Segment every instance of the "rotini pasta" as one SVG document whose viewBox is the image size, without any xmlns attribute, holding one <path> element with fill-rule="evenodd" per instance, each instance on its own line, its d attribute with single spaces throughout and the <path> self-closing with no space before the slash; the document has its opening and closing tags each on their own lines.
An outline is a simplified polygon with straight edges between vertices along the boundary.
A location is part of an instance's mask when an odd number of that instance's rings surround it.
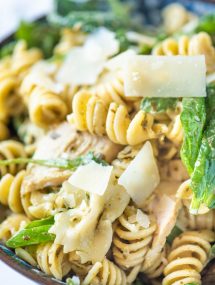
<svg viewBox="0 0 215 285">
<path fill-rule="evenodd" d="M 9 239 L 21 229 L 22 229 L 28 224 L 30 220 L 24 215 L 20 214 L 12 214 L 3 221 L 0 225 L 0 239 L 4 242 L 5 242 Z"/>
<path fill-rule="evenodd" d="M 192 283 L 201 284 L 201 278 L 200 273 L 208 260 L 211 247 L 210 242 L 214 241 L 215 236 L 214 232 L 208 231 L 197 232 L 193 231 L 189 232 L 189 231 L 183 233 L 173 241 L 172 247 L 169 255 L 168 256 L 168 263 L 164 270 L 165 277 L 162 284 L 165 285 L 171 285 L 184 284 Z"/>
<path fill-rule="evenodd" d="M 61 280 L 63 276 L 67 275 L 70 271 L 71 269 L 71 265 L 69 261 L 69 256 L 68 254 L 64 254 L 61 246 L 56 244 L 47 243 L 45 244 L 41 244 L 36 250 L 36 259 L 41 270 L 43 270 L 46 274 L 51 275 L 60 280 Z"/>
<path fill-rule="evenodd" d="M 0 181 L 0 202 L 4 205 L 9 206 L 12 212 L 18 213 L 22 213 L 23 209 L 21 201 L 21 195 L 20 191 L 21 191 L 22 182 L 25 176 L 25 170 L 22 170 L 15 176 L 12 175 L 8 173 L 9 174 L 4 175 Z"/>
<path fill-rule="evenodd" d="M 158 137 L 167 131 L 166 125 L 162 124 L 154 124 L 154 119 L 151 114 L 140 111 L 135 115 L 133 119 L 130 119 L 127 108 L 123 105 L 117 105 L 117 103 L 112 102 L 108 108 L 101 100 L 96 98 L 90 92 L 83 90 L 75 95 L 73 102 L 73 113 L 68 117 L 68 121 L 75 124 L 76 128 L 82 131 L 87 130 L 98 135 L 103 135 L 105 132 L 110 139 L 110 140 L 116 143 L 124 145 L 128 144 L 131 145 L 136 145 L 141 143 L 149 139 L 153 139 Z M 94 128 L 98 125 L 98 129 Z"/>
<path fill-rule="evenodd" d="M 95 284 L 100 285 L 98 284 L 107 285 L 116 285 L 120 284 L 121 285 L 125 285 L 126 283 L 126 277 L 124 272 L 113 263 L 107 259 L 105 259 L 101 262 L 99 262 L 95 263 L 89 271 L 82 284 L 85 285 Z"/>
<path fill-rule="evenodd" d="M 207 68 L 207 72 L 213 72 L 215 69 L 215 49 L 213 46 L 212 41 L 210 37 L 207 33 L 203 32 L 200 33 L 195 35 L 190 38 L 187 36 L 182 36 L 177 40 L 178 39 L 169 38 L 165 40 L 161 43 L 159 44 L 153 49 L 152 54 L 157 55 L 205 55 L 206 62 Z"/>
<path fill-rule="evenodd" d="M 118 219 L 118 223 L 115 230 L 115 235 L 113 239 L 113 254 L 115 262 L 122 268 L 126 270 L 134 267 L 141 264 L 144 260 L 144 256 L 145 256 L 149 248 L 153 238 L 153 234 L 156 230 L 156 226 L 150 219 L 150 225 L 145 228 L 139 224 L 136 217 L 137 213 L 137 209 L 133 206 L 128 206 L 121 217 Z"/>
<path fill-rule="evenodd" d="M 19 142 L 12 140 L 8 140 L 0 143 L 0 160 L 11 159 L 19 157 L 25 158 L 27 156 L 24 147 L 24 145 Z M 17 165 L 11 164 L 7 166 L 0 165 L 0 175 L 1 177 L 6 174 L 9 173 L 13 175 L 23 168 L 23 165 Z"/>
</svg>

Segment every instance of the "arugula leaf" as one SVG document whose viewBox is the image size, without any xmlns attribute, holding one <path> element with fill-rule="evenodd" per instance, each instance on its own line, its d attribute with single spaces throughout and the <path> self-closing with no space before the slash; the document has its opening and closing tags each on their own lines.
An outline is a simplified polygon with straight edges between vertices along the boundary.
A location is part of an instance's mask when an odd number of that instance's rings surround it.
<svg viewBox="0 0 215 285">
<path fill-rule="evenodd" d="M 7 246 L 11 248 L 25 247 L 26 246 L 35 245 L 48 242 L 50 241 L 54 241 L 55 237 L 55 235 L 48 233 L 49 230 L 54 223 L 54 217 L 48 217 L 50 218 L 34 221 L 27 225 L 26 228 L 20 231 L 9 239 L 6 243 Z"/>
<path fill-rule="evenodd" d="M 25 164 L 30 163 L 48 167 L 55 167 L 60 169 L 64 169 L 73 170 L 77 169 L 79 166 L 88 164 L 92 161 L 94 161 L 97 163 L 104 165 L 108 165 L 107 161 L 102 160 L 100 156 L 96 155 L 92 152 L 90 152 L 84 156 L 81 156 L 77 158 L 72 160 L 66 159 L 61 158 L 44 160 L 29 158 L 20 158 L 4 160 L 0 160 L 0 166 L 7 166 L 13 164 Z"/>
<path fill-rule="evenodd" d="M 18 40 L 22 39 L 26 41 L 29 48 L 30 47 L 36 47 L 40 48 L 43 52 L 45 57 L 47 58 L 52 56 L 53 50 L 60 38 L 60 32 L 59 28 L 51 26 L 48 23 L 44 22 L 35 22 L 33 23 L 21 22 L 19 27 L 15 35 L 16 40 Z"/>
<path fill-rule="evenodd" d="M 172 230 L 168 237 L 167 238 L 167 242 L 170 244 L 172 244 L 173 240 L 183 232 L 178 226 L 175 226 Z"/>
<path fill-rule="evenodd" d="M 195 164 L 194 172 L 191 177 L 191 187 L 194 194 L 192 201 L 191 208 L 193 211 L 197 211 L 199 207 L 203 202 L 207 207 L 211 208 L 215 208 L 215 117 L 210 120 L 210 121 L 204 133 L 201 146 L 199 152 L 197 160 Z"/>
<path fill-rule="evenodd" d="M 208 33 L 211 34 L 215 34 L 215 13 L 211 14 L 209 14 L 204 16 L 201 18 L 197 28 L 196 29 L 197 32 L 203 31 Z"/>
<path fill-rule="evenodd" d="M 145 99 L 144 97 L 141 103 L 141 109 L 146 112 L 158 113 L 167 111 L 169 109 L 173 109 L 175 108 L 178 101 L 178 99 L 176 98 L 152 98 L 146 97 Z"/>
<path fill-rule="evenodd" d="M 182 105 L 183 103 L 183 110 L 181 116 L 181 121 L 184 132 L 184 139 L 183 144 L 181 150 L 181 158 L 189 173 L 192 174 L 196 160 L 198 156 L 199 151 L 203 134 L 203 130 L 205 125 L 206 119 L 206 115 L 205 98 L 183 98 Z"/>
</svg>

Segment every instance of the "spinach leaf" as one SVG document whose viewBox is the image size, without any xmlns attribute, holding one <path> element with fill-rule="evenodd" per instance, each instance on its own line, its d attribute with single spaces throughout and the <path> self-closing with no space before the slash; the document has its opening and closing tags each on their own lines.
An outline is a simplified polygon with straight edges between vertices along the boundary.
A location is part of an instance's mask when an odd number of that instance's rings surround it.
<svg viewBox="0 0 215 285">
<path fill-rule="evenodd" d="M 176 98 L 152 98 L 146 97 L 145 99 L 144 97 L 141 103 L 141 109 L 146 112 L 158 113 L 167 111 L 169 109 L 175 109 L 176 105 L 177 105 L 178 99 Z"/>
<path fill-rule="evenodd" d="M 22 247 L 44 243 L 51 241 L 54 241 L 55 237 L 55 235 L 48 233 L 49 230 L 54 223 L 54 217 L 50 217 L 50 218 L 34 221 L 27 225 L 26 228 L 20 231 L 9 239 L 6 244 L 8 247 L 15 248 Z"/>
<path fill-rule="evenodd" d="M 215 34 L 215 13 L 211 14 L 210 14 L 203 16 L 200 20 L 200 21 L 196 30 L 198 32 L 202 31 L 206 32 L 210 34 Z"/>
<path fill-rule="evenodd" d="M 194 172 L 191 177 L 191 187 L 194 194 L 192 201 L 191 208 L 194 211 L 198 210 L 199 206 L 203 203 L 210 208 L 215 208 L 215 117 L 210 120 L 210 121 L 204 133 L 202 141 L 197 160 L 195 164 Z"/>
<path fill-rule="evenodd" d="M 29 48 L 30 47 L 36 47 L 40 48 L 43 52 L 45 57 L 47 58 L 52 56 L 53 50 L 55 46 L 58 42 L 60 38 L 60 32 L 59 28 L 51 26 L 48 23 L 44 22 L 36 22 L 32 23 L 22 22 L 21 23 L 17 31 L 15 36 L 16 40 L 18 40 L 22 39 L 26 41 Z"/>
<path fill-rule="evenodd" d="M 184 139 L 183 144 L 181 150 L 181 158 L 189 173 L 190 174 L 193 172 L 195 163 L 198 156 L 199 151 L 203 134 L 203 132 L 206 120 L 206 115 L 205 98 L 183 98 L 182 105 L 183 103 L 183 110 L 181 116 L 181 121 L 184 132 Z"/>
</svg>

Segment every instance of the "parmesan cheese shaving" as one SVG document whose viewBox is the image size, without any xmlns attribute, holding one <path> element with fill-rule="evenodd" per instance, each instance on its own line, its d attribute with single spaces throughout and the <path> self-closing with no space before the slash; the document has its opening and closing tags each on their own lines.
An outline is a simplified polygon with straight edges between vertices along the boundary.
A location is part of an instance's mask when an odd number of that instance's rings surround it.
<svg viewBox="0 0 215 285">
<path fill-rule="evenodd" d="M 146 142 L 135 158 L 133 159 L 127 168 L 121 176 L 117 182 L 124 187 L 132 199 L 138 206 L 138 207 L 142 207 L 147 198 L 148 198 L 157 186 L 159 184 L 160 180 L 158 168 L 153 154 L 153 150 L 150 142 Z"/>
<path fill-rule="evenodd" d="M 107 189 L 111 176 L 113 168 L 112 166 L 104 166 L 95 162 L 96 161 L 93 161 L 88 164 L 83 166 L 78 167 L 78 168 L 72 175 L 69 179 L 69 183 L 75 187 L 90 193 L 101 195 L 102 197 Z"/>
<path fill-rule="evenodd" d="M 124 69 L 125 73 L 125 96 L 134 97 L 206 97 L 206 71 L 205 56 L 201 55 L 197 56 L 146 56 L 136 55 L 128 58 Z"/>
<path fill-rule="evenodd" d="M 137 211 L 136 218 L 137 222 L 144 228 L 149 228 L 150 224 L 150 221 L 148 215 L 147 215 L 144 213 L 139 209 Z"/>
</svg>

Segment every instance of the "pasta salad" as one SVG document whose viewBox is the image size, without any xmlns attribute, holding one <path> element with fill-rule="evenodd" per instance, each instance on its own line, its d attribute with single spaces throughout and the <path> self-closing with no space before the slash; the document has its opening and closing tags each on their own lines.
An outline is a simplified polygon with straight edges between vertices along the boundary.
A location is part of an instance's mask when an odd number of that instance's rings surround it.
<svg viewBox="0 0 215 285">
<path fill-rule="evenodd" d="M 162 23 L 158 28 L 144 24 L 128 5 L 119 1 L 88 1 L 71 4 L 67 1 L 57 1 L 57 12 L 49 15 L 47 20 L 33 23 L 21 23 L 13 39 L 1 49 L 0 72 L 0 202 L 7 217 L 0 223 L 0 240 L 26 262 L 59 280 L 66 280 L 68 285 L 112 285 L 135 284 L 190 285 L 205 284 L 200 274 L 214 257 L 215 251 L 215 26 L 215 14 L 199 17 L 176 3 L 166 6 L 162 12 Z"/>
</svg>

